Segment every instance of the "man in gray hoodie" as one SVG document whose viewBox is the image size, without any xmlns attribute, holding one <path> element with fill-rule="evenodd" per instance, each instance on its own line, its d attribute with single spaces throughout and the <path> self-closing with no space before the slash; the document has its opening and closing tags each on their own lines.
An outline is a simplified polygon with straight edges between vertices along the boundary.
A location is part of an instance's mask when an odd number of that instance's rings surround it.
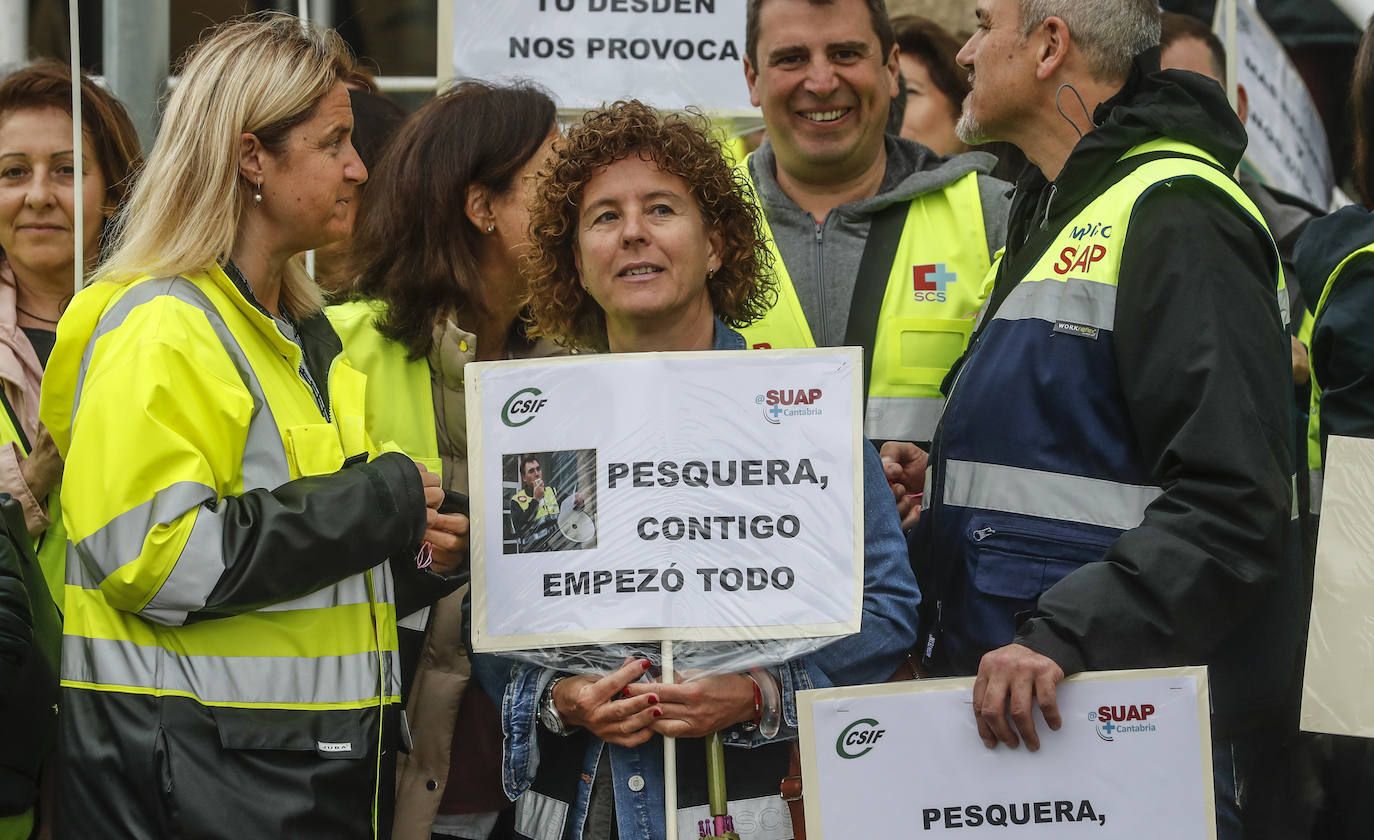
<svg viewBox="0 0 1374 840">
<path fill-rule="evenodd" d="M 745 70 L 753 104 L 762 108 L 769 140 L 743 163 L 764 212 L 775 257 L 779 301 L 763 320 L 742 331 L 752 348 L 858 345 L 865 347 L 865 435 L 876 440 L 930 441 L 943 403 L 939 383 L 967 345 L 974 318 L 984 299 L 983 283 L 992 255 L 1004 243 L 1010 186 L 987 175 L 996 160 L 983 152 L 940 158 L 924 146 L 883 133 L 890 103 L 898 91 L 898 62 L 892 29 L 883 0 L 748 0 Z"/>
</svg>

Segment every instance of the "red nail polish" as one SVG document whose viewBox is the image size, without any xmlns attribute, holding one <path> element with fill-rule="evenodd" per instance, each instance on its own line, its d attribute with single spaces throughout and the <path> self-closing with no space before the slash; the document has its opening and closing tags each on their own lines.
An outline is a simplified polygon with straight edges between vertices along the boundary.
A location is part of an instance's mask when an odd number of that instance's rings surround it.
<svg viewBox="0 0 1374 840">
<path fill-rule="evenodd" d="M 651 662 L 648 660 L 642 660 L 640 664 L 641 664 L 642 670 L 646 671 L 651 668 Z"/>
<path fill-rule="evenodd" d="M 652 705 L 656 705 L 659 703 L 659 699 L 656 695 L 650 694 L 652 695 L 648 695 L 648 702 Z"/>
<path fill-rule="evenodd" d="M 652 713 L 654 717 L 660 717 L 664 714 L 661 709 L 662 708 L 654 707 L 652 709 Z"/>
</svg>

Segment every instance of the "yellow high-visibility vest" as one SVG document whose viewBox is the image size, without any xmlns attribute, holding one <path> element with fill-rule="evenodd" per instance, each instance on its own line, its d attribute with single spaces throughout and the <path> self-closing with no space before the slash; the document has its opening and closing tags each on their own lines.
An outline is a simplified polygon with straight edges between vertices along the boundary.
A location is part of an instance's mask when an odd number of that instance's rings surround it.
<svg viewBox="0 0 1374 840">
<path fill-rule="evenodd" d="M 966 350 L 975 318 L 987 294 L 984 285 L 990 264 L 977 173 L 970 172 L 943 188 L 911 199 L 882 302 L 877 325 L 865 413 L 865 435 L 872 439 L 930 441 L 945 401 L 939 387 L 952 365 Z M 751 348 L 805 348 L 817 345 L 765 216 L 763 223 L 767 246 L 772 252 L 778 295 L 777 302 L 762 319 L 740 330 Z M 748 174 L 747 160 L 739 165 Z"/>
</svg>

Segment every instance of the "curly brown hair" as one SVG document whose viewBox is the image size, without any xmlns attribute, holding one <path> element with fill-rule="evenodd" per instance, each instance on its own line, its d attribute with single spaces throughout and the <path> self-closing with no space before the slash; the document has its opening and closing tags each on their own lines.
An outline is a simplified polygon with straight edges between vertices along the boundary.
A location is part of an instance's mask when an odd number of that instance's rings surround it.
<svg viewBox="0 0 1374 840">
<path fill-rule="evenodd" d="M 576 265 L 578 209 L 587 183 L 606 166 L 637 154 L 686 182 L 706 222 L 722 239 L 721 268 L 708 278 L 707 287 L 714 314 L 731 327 L 743 327 L 763 316 L 776 301 L 770 252 L 764 247 L 761 212 L 751 198 L 752 190 L 745 176 L 727 165 L 719 142 L 712 138 L 707 120 L 698 112 L 660 114 L 636 99 L 587 113 L 555 147 L 554 154 L 541 173 L 541 184 L 531 204 L 530 250 L 525 262 L 528 284 L 528 306 L 532 334 L 550 337 L 570 346 L 598 350 L 607 350 L 605 312 L 582 286 Z"/>
</svg>

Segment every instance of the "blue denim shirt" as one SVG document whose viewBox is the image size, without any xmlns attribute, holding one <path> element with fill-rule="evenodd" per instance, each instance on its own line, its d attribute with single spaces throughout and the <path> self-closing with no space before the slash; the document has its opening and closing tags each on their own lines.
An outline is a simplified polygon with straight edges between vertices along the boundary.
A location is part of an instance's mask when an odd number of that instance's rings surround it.
<svg viewBox="0 0 1374 840">
<path fill-rule="evenodd" d="M 861 630 L 858 634 L 840 638 L 808 656 L 790 661 L 775 669 L 782 687 L 783 725 L 776 739 L 795 739 L 797 723 L 795 695 L 798 690 L 883 681 L 897 669 L 903 655 L 915 642 L 920 594 L 910 567 L 894 501 L 875 449 L 870 444 L 863 447 L 865 567 Z M 537 708 L 543 689 L 558 672 L 488 654 L 473 655 L 473 672 L 500 706 L 504 731 L 503 782 L 506 794 L 513 800 L 529 788 L 539 769 Z M 617 822 L 621 838 L 664 839 L 663 743 L 657 736 L 637 748 L 609 746 Z M 590 794 L 604 742 L 592 739 L 581 770 L 583 780 L 562 834 L 571 840 L 581 840 Z M 745 350 L 744 337 L 716 321 L 714 349 Z M 732 729 L 721 734 L 727 746 L 746 747 L 765 742 L 757 732 L 747 737 Z M 628 781 L 638 775 L 644 782 L 641 790 L 633 791 Z"/>
</svg>

